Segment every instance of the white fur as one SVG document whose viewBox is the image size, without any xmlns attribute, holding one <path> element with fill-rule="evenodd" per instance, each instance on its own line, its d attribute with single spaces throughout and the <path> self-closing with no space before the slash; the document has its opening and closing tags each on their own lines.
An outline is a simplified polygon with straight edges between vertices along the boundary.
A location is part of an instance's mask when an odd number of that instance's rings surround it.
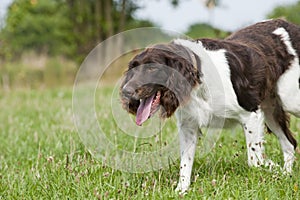
<svg viewBox="0 0 300 200">
<path fill-rule="evenodd" d="M 295 56 L 297 55 L 296 51 L 292 46 L 290 39 L 290 37 L 288 33 L 283 27 L 281 27 L 277 28 L 277 29 L 273 31 L 273 34 L 280 36 L 282 40 L 286 46 L 289 53 L 290 54 Z"/>
<path fill-rule="evenodd" d="M 283 106 L 284 110 L 293 114 L 298 117 L 300 117 L 300 95 L 299 82 L 300 73 L 299 58 L 297 54 L 296 55 L 296 51 L 293 47 L 288 33 L 284 28 L 280 27 L 280 28 L 276 29 L 273 33 L 281 37 L 281 39 L 284 43 L 285 44 L 287 49 L 290 54 L 295 56 L 289 68 L 279 79 L 277 84 L 278 92 L 280 98 L 283 104 Z"/>
<path fill-rule="evenodd" d="M 284 110 L 293 114 L 296 116 L 300 117 L 300 95 L 299 82 L 298 84 L 300 73 L 300 68 L 298 58 L 295 58 L 292 62 L 291 66 L 290 67 L 279 79 L 277 85 L 277 92 L 280 98 L 283 105 Z"/>
<path fill-rule="evenodd" d="M 248 113 L 246 117 L 246 123 L 243 124 L 243 127 L 246 138 L 247 151 L 248 159 L 248 165 L 251 166 L 256 166 L 264 165 L 264 149 L 263 145 L 264 141 L 264 115 L 260 109 L 255 112 Z"/>
<path fill-rule="evenodd" d="M 190 184 L 191 173 L 194 160 L 195 151 L 196 149 L 198 136 L 196 130 L 197 132 L 198 128 L 196 121 L 193 120 L 195 119 L 189 118 L 181 118 L 177 117 L 178 121 L 179 136 L 180 142 L 180 154 L 181 158 L 180 165 L 180 175 L 178 185 L 175 191 L 186 192 Z"/>
</svg>

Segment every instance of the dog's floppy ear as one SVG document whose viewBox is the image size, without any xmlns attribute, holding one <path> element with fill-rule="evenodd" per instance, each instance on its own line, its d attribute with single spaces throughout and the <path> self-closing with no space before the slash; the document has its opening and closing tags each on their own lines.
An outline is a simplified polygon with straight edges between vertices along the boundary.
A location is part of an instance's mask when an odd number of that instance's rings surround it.
<svg viewBox="0 0 300 200">
<path fill-rule="evenodd" d="M 165 113 L 162 113 L 162 117 L 168 117 L 172 115 L 176 110 L 179 105 L 184 105 L 189 100 L 192 89 L 198 84 L 200 84 L 200 74 L 197 68 L 192 61 L 189 55 L 189 52 L 182 48 L 184 47 L 178 45 L 174 45 L 176 52 L 169 52 L 164 55 L 165 65 L 169 68 L 168 71 L 169 77 L 166 83 L 167 91 L 163 93 L 163 95 L 161 98 L 161 103 L 165 110 Z"/>
<path fill-rule="evenodd" d="M 177 69 L 171 69 L 169 75 L 169 77 L 166 83 L 167 88 L 174 93 L 175 96 L 179 103 L 181 104 L 187 100 L 185 99 L 188 99 L 190 92 L 192 89 L 192 87 L 186 77 L 179 72 L 178 73 Z"/>
<path fill-rule="evenodd" d="M 180 103 L 181 104 L 187 101 L 189 97 L 191 91 L 196 85 L 200 84 L 200 74 L 201 74 L 198 70 L 197 64 L 194 63 L 191 57 L 191 53 L 181 46 L 173 44 L 176 46 L 177 50 L 174 55 L 171 54 L 170 56 L 166 58 L 166 65 L 172 68 L 169 78 L 167 82 L 167 86 L 175 93 Z"/>
</svg>

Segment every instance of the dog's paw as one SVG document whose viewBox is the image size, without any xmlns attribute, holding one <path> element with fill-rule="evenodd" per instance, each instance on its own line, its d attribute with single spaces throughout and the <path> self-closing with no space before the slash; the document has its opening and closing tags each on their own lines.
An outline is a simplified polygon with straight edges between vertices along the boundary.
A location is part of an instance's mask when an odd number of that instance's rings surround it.
<svg viewBox="0 0 300 200">
<path fill-rule="evenodd" d="M 187 194 L 188 188 L 189 188 L 189 184 L 187 184 L 179 182 L 175 190 L 176 193 L 177 191 L 180 195 L 184 195 Z"/>
<path fill-rule="evenodd" d="M 288 164 L 290 163 L 285 163 L 283 169 L 284 170 L 282 170 L 285 175 L 289 175 L 292 174 L 292 165 Z"/>
<path fill-rule="evenodd" d="M 266 160 L 255 160 L 255 162 L 248 162 L 248 165 L 251 167 L 260 167 L 267 168 L 271 171 L 279 169 L 280 171 L 281 169 L 281 167 L 277 164 L 272 161 L 273 160 L 268 159 Z"/>
<path fill-rule="evenodd" d="M 276 170 L 281 170 L 281 167 L 277 164 L 272 161 L 272 160 L 269 159 L 264 161 L 264 165 L 263 166 L 267 168 L 271 171 Z"/>
</svg>

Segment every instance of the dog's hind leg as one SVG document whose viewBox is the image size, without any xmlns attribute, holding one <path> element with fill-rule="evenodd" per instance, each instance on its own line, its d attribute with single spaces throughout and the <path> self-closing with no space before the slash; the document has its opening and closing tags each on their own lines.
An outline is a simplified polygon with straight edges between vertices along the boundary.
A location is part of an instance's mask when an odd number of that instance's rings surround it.
<svg viewBox="0 0 300 200">
<path fill-rule="evenodd" d="M 190 183 L 191 173 L 194 160 L 194 157 L 198 139 L 198 124 L 193 122 L 192 120 L 181 120 L 178 124 L 180 148 L 180 158 L 181 156 L 180 165 L 180 175 L 176 191 L 179 191 L 180 193 L 184 193 L 188 190 Z"/>
<path fill-rule="evenodd" d="M 278 101 L 274 100 L 273 101 L 269 101 L 265 103 L 265 106 L 263 106 L 263 110 L 265 114 L 265 120 L 268 127 L 278 138 L 283 152 L 284 160 L 284 169 L 287 173 L 292 171 L 292 166 L 295 159 L 294 155 L 297 144 L 296 140 L 293 138 L 292 134 L 289 129 L 289 121 L 288 117 L 282 108 Z"/>
<path fill-rule="evenodd" d="M 246 139 L 247 150 L 248 158 L 248 165 L 257 167 L 265 164 L 264 161 L 265 156 L 264 153 L 264 145 L 263 147 L 264 141 L 264 116 L 260 109 L 256 110 L 258 111 L 252 112 L 248 112 L 241 117 L 243 128 Z"/>
</svg>

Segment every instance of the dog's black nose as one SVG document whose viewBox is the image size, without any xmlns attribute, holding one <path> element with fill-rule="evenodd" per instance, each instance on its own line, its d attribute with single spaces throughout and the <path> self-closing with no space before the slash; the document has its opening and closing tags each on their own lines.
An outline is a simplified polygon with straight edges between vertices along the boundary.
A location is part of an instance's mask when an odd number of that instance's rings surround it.
<svg viewBox="0 0 300 200">
<path fill-rule="evenodd" d="M 127 85 L 125 85 L 122 89 L 123 96 L 124 95 L 127 97 L 132 97 L 134 95 L 135 91 L 134 87 Z"/>
</svg>

